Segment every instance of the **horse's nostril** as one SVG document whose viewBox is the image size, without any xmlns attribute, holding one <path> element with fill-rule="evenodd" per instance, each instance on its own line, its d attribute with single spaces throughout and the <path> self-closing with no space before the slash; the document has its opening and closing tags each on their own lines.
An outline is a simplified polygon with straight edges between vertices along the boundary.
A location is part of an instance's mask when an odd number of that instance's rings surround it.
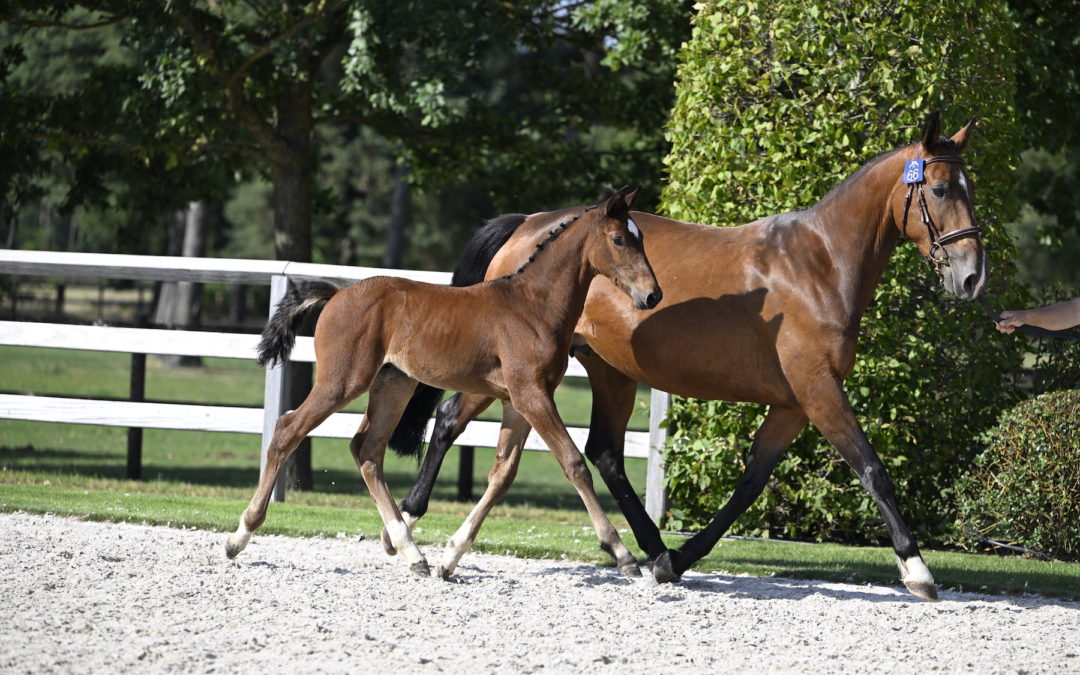
<svg viewBox="0 0 1080 675">
<path fill-rule="evenodd" d="M 658 291 L 648 294 L 646 301 L 646 308 L 651 309 L 657 306 L 662 298 L 662 293 Z"/>
<path fill-rule="evenodd" d="M 963 288 L 965 292 L 969 297 L 973 296 L 975 288 L 978 282 L 978 278 L 976 274 L 971 274 L 966 277 L 963 283 Z"/>
</svg>

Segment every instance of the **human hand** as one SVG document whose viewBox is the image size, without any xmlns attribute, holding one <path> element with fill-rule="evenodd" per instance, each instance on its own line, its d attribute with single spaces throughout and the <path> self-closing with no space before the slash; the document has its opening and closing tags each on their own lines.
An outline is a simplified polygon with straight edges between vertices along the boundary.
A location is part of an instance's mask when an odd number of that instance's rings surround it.
<svg viewBox="0 0 1080 675">
<path fill-rule="evenodd" d="M 1002 312 L 999 319 L 996 323 L 996 327 L 999 332 L 1007 334 L 1013 333 L 1016 327 L 1026 324 L 1024 317 L 1026 312 L 1022 310 L 1007 310 Z"/>
</svg>

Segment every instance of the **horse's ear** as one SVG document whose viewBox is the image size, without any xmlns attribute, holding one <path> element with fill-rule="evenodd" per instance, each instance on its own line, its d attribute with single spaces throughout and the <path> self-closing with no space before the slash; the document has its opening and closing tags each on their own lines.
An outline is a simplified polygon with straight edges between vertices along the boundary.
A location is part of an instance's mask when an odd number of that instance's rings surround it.
<svg viewBox="0 0 1080 675">
<path fill-rule="evenodd" d="M 640 190 L 640 186 L 636 186 L 631 190 L 624 195 L 624 199 L 627 207 L 632 207 L 638 195 Z"/>
<path fill-rule="evenodd" d="M 934 146 L 938 144 L 941 137 L 941 132 L 940 111 L 934 111 L 928 115 L 923 127 L 921 139 L 921 144 L 927 151 L 931 151 Z"/>
<path fill-rule="evenodd" d="M 635 187 L 632 192 L 630 186 L 624 186 L 607 198 L 603 204 L 603 211 L 607 217 L 618 218 L 623 216 L 628 212 L 629 208 L 637 194 L 637 190 Z"/>
<path fill-rule="evenodd" d="M 955 144 L 955 151 L 958 153 L 962 152 L 966 146 L 968 141 L 978 122 L 978 118 L 972 118 L 968 123 L 949 139 Z"/>
</svg>

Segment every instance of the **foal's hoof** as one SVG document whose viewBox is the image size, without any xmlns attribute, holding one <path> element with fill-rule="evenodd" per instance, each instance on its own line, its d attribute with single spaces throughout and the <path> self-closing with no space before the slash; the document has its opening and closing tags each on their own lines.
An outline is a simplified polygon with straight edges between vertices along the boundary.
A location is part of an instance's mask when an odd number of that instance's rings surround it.
<svg viewBox="0 0 1080 675">
<path fill-rule="evenodd" d="M 431 576 L 430 568 L 426 560 L 421 560 L 421 561 L 410 564 L 409 568 L 415 575 L 426 578 Z"/>
<path fill-rule="evenodd" d="M 936 584 L 924 582 L 908 582 L 904 584 L 911 593 L 925 600 L 932 602 L 939 602 Z"/>
<path fill-rule="evenodd" d="M 672 550 L 667 550 L 650 563 L 655 580 L 659 583 L 673 583 L 681 580 L 681 575 L 674 570 L 674 564 L 671 558 L 673 554 Z"/>
<path fill-rule="evenodd" d="M 246 536 L 239 536 L 235 533 L 229 535 L 226 544 L 225 550 L 227 558 L 234 559 L 246 546 L 250 539 L 250 533 Z"/>
<path fill-rule="evenodd" d="M 641 578 L 642 574 L 639 566 L 636 560 L 619 566 L 618 568 L 621 574 L 630 578 Z"/>
<path fill-rule="evenodd" d="M 383 548 L 387 555 L 392 556 L 396 555 L 397 551 L 386 528 L 384 527 L 381 532 L 380 538 Z"/>
<path fill-rule="evenodd" d="M 453 572 L 453 569 L 442 564 L 438 564 L 434 573 L 433 576 L 444 581 L 448 581 Z"/>
</svg>

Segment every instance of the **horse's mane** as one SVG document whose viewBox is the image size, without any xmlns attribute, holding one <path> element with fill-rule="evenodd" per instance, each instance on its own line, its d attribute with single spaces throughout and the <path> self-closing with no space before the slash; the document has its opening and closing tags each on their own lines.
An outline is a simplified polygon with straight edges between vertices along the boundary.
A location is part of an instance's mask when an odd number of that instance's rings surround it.
<svg viewBox="0 0 1080 675">
<path fill-rule="evenodd" d="M 871 170 L 875 166 L 894 154 L 915 144 L 913 143 L 889 151 L 883 152 L 867 162 L 854 172 L 850 174 L 826 193 L 826 195 L 819 201 L 823 202 L 842 196 L 851 189 L 852 185 L 860 180 L 864 174 Z"/>
<path fill-rule="evenodd" d="M 525 263 L 514 272 L 503 277 L 505 280 L 522 274 L 535 260 L 545 247 L 556 239 L 564 232 L 575 222 L 590 211 L 596 208 L 596 205 L 587 207 L 580 213 L 569 220 L 562 223 L 558 224 L 548 233 L 548 237 L 536 245 L 536 251 L 527 259 Z"/>
</svg>

